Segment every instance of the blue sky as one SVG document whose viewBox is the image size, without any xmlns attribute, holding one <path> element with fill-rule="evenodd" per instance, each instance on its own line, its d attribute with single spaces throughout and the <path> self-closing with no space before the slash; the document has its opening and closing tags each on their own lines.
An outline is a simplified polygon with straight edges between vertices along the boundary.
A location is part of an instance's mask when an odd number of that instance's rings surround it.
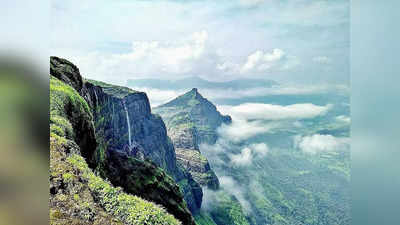
<svg viewBox="0 0 400 225">
<path fill-rule="evenodd" d="M 177 79 L 195 75 L 211 80 L 229 80 L 239 78 L 265 78 L 287 83 L 316 84 L 324 83 L 347 84 L 349 79 L 349 0 L 328 1 L 324 0 L 224 0 L 214 1 L 204 0 L 182 1 L 153 1 L 117 0 L 111 1 L 95 0 L 66 1 L 52 0 L 51 39 L 51 54 L 67 58 L 77 64 L 84 76 L 94 79 L 124 84 L 126 79 L 143 78 Z"/>
</svg>

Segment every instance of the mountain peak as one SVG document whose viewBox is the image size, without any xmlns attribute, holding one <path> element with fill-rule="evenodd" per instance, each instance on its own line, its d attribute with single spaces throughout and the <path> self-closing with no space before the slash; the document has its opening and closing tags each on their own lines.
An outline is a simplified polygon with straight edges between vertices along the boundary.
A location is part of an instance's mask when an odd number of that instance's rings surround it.
<svg viewBox="0 0 400 225">
<path fill-rule="evenodd" d="M 192 88 L 191 90 L 169 102 L 163 105 L 159 106 L 160 107 L 190 107 L 203 103 L 210 102 L 202 96 L 199 92 L 197 88 Z M 208 103 L 211 104 L 213 103 Z"/>
<path fill-rule="evenodd" d="M 179 133 L 177 130 L 193 127 L 197 130 L 199 137 L 199 143 L 203 142 L 213 144 L 217 139 L 216 129 L 223 123 L 229 124 L 231 121 L 231 117 L 222 115 L 217 109 L 215 105 L 199 93 L 197 88 L 192 88 L 191 90 L 184 94 L 163 105 L 153 108 L 153 112 L 160 114 L 167 125 L 168 129 L 175 129 L 175 131 Z"/>
</svg>

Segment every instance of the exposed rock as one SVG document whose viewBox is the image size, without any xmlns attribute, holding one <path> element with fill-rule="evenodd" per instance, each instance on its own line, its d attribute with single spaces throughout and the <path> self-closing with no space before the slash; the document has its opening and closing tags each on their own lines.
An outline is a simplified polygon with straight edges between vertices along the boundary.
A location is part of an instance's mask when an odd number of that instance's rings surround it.
<svg viewBox="0 0 400 225">
<path fill-rule="evenodd" d="M 219 186 L 219 181 L 216 175 L 212 169 L 211 169 L 207 159 L 197 150 L 189 149 L 176 148 L 176 156 L 179 164 L 189 171 L 193 177 L 195 181 L 196 181 L 202 186 L 206 186 L 211 189 L 216 190 Z"/>
<path fill-rule="evenodd" d="M 178 129 L 172 128 L 168 129 L 168 135 L 173 138 L 173 141 L 175 148 L 194 149 L 199 149 L 198 140 L 198 133 L 196 127 L 185 127 L 183 126 Z"/>
<path fill-rule="evenodd" d="M 195 87 L 192 90 L 181 96 L 165 104 L 153 109 L 154 112 L 160 114 L 165 122 L 168 129 L 168 134 L 171 138 L 176 149 L 178 162 L 191 173 L 194 179 L 203 186 L 206 186 L 213 189 L 218 189 L 219 185 L 218 179 L 212 170 L 206 158 L 202 156 L 199 150 L 199 144 L 203 143 L 214 144 L 217 139 L 216 129 L 223 123 L 231 123 L 231 116 L 224 116 L 219 113 L 214 105 L 200 94 Z"/>
</svg>

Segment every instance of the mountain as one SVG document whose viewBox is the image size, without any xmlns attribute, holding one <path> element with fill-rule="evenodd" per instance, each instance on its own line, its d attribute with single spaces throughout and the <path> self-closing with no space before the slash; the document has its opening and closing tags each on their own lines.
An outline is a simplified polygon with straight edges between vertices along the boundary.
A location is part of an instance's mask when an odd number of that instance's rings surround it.
<svg viewBox="0 0 400 225">
<path fill-rule="evenodd" d="M 194 76 L 178 80 L 171 80 L 149 79 L 128 79 L 126 85 L 130 87 L 146 87 L 160 89 L 186 89 L 194 87 L 201 89 L 209 88 L 210 89 L 216 89 L 220 88 L 225 89 L 244 89 L 262 87 L 271 87 L 279 84 L 276 82 L 271 80 L 259 79 L 240 79 L 222 82 L 214 82 L 203 79 L 199 77 Z"/>
<path fill-rule="evenodd" d="M 176 152 L 177 162 L 190 172 L 193 177 L 203 188 L 208 193 L 206 209 L 195 215 L 196 222 L 201 225 L 251 224 L 253 220 L 249 217 L 236 197 L 230 194 L 225 190 L 220 187 L 218 178 L 212 169 L 207 159 L 201 152 L 199 146 L 203 143 L 212 145 L 218 140 L 217 129 L 220 125 L 231 123 L 231 117 L 224 115 L 217 111 L 216 107 L 199 93 L 197 88 L 193 88 L 192 90 L 163 105 L 154 108 L 152 112 L 160 114 L 167 126 L 168 133 L 175 147 Z"/>
<path fill-rule="evenodd" d="M 200 154 L 199 147 L 199 143 L 214 143 L 217 139 L 216 129 L 223 123 L 230 123 L 231 117 L 221 115 L 213 104 L 203 97 L 201 95 L 195 87 L 192 90 L 181 96 L 165 104 L 153 109 L 154 112 L 160 114 L 167 126 L 168 134 L 171 138 L 176 150 L 177 161 L 184 167 L 189 170 L 196 181 L 203 186 L 205 185 L 213 189 L 218 189 L 219 182 L 215 174 L 211 169 L 207 159 Z"/>
<path fill-rule="evenodd" d="M 178 97 L 167 103 L 153 109 L 155 113 L 157 113 L 161 115 L 165 122 L 169 131 L 171 131 L 170 135 L 173 141 L 177 142 L 180 138 L 176 138 L 173 132 L 183 130 L 181 129 L 174 129 L 177 128 L 195 128 L 198 133 L 196 142 L 194 144 L 203 142 L 211 144 L 216 142 L 217 138 L 216 129 L 223 123 L 230 123 L 231 119 L 230 116 L 224 116 L 219 113 L 214 105 L 200 94 L 197 88 L 193 88 L 192 90 Z"/>
<path fill-rule="evenodd" d="M 50 63 L 50 198 L 50 224 L 182 224 L 195 224 L 192 214 L 200 209 L 202 198 L 202 189 L 193 179 L 190 173 L 176 163 L 174 147 L 167 135 L 167 131 L 163 121 L 159 116 L 152 114 L 149 102 L 145 93 L 135 91 L 131 89 L 83 79 L 77 67 L 67 60 L 51 56 Z"/>
</svg>

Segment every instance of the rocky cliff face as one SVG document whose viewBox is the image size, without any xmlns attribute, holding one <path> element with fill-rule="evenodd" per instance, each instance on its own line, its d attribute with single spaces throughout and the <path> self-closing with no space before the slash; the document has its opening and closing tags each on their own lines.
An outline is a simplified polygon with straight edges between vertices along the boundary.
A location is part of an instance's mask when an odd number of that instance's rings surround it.
<svg viewBox="0 0 400 225">
<path fill-rule="evenodd" d="M 79 120 L 73 119 L 80 116 L 74 114 L 65 116 L 78 124 L 72 124 L 75 132 L 71 134 L 83 151 L 82 155 L 90 162 L 90 166 L 95 169 L 104 177 L 108 179 L 115 185 L 123 187 L 128 193 L 136 194 L 144 198 L 155 202 L 164 206 L 168 211 L 185 224 L 194 224 L 193 218 L 188 210 L 180 192 L 181 188 L 188 207 L 194 213 L 201 207 L 202 193 L 201 187 L 193 180 L 191 174 L 187 172 L 177 163 L 173 144 L 168 138 L 166 128 L 161 118 L 152 114 L 147 96 L 142 92 L 137 92 L 126 88 L 93 81 L 85 81 L 81 78 L 78 68 L 66 60 L 55 57 L 51 57 L 51 75 L 57 78 L 69 86 L 73 87 L 85 100 L 83 106 L 87 112 L 91 110 L 90 117 Z M 64 110 L 67 114 L 72 112 L 67 104 Z M 90 125 L 93 129 L 82 129 Z M 180 189 L 176 186 L 175 181 L 180 184 Z M 167 172 L 162 171 L 159 167 Z"/>
<path fill-rule="evenodd" d="M 202 191 L 200 186 L 195 182 L 190 174 L 177 164 L 176 159 L 174 146 L 167 135 L 167 131 L 164 123 L 160 116 L 152 114 L 148 98 L 146 94 L 142 92 L 137 92 L 127 88 L 108 84 L 101 82 L 89 80 L 85 83 L 90 96 L 88 101 L 93 107 L 96 132 L 100 145 L 98 149 L 97 160 L 100 165 L 110 165 L 103 162 L 104 158 L 111 152 L 123 150 L 131 156 L 141 159 L 148 159 L 167 171 L 181 187 L 184 194 L 184 198 L 191 212 L 195 213 L 200 209 L 202 200 Z M 103 172 L 101 168 L 98 169 Z"/>
<path fill-rule="evenodd" d="M 95 163 L 87 158 L 95 154 L 96 142 L 91 110 L 87 103 L 73 87 L 52 76 L 50 80 L 50 199 L 49 205 L 50 211 L 50 224 L 111 224 L 115 225 L 128 224 L 163 224 L 168 223 L 177 225 L 182 224 L 164 209 L 153 203 L 142 199 L 136 196 L 127 194 L 95 174 L 88 166 L 88 162 Z M 152 176 L 152 170 L 144 163 L 138 162 L 145 171 L 147 176 Z M 189 224 L 193 224 L 191 217 L 187 217 Z M 161 179 L 160 184 L 168 182 L 168 180 Z M 78 133 L 85 133 L 94 135 L 78 135 Z M 75 124 L 87 124 L 79 127 Z M 177 199 L 183 201 L 181 197 Z"/>
<path fill-rule="evenodd" d="M 195 180 L 203 186 L 206 186 L 212 189 L 218 189 L 219 182 L 217 177 L 210 167 L 207 159 L 199 152 L 199 144 L 202 143 L 214 144 L 217 139 L 216 129 L 223 123 L 231 123 L 231 117 L 221 115 L 213 104 L 203 97 L 201 95 L 195 87 L 191 91 L 165 104 L 153 109 L 154 112 L 160 114 L 166 123 L 168 130 L 168 134 L 171 138 L 176 149 L 176 156 L 179 164 L 188 170 L 192 175 Z"/>
</svg>

